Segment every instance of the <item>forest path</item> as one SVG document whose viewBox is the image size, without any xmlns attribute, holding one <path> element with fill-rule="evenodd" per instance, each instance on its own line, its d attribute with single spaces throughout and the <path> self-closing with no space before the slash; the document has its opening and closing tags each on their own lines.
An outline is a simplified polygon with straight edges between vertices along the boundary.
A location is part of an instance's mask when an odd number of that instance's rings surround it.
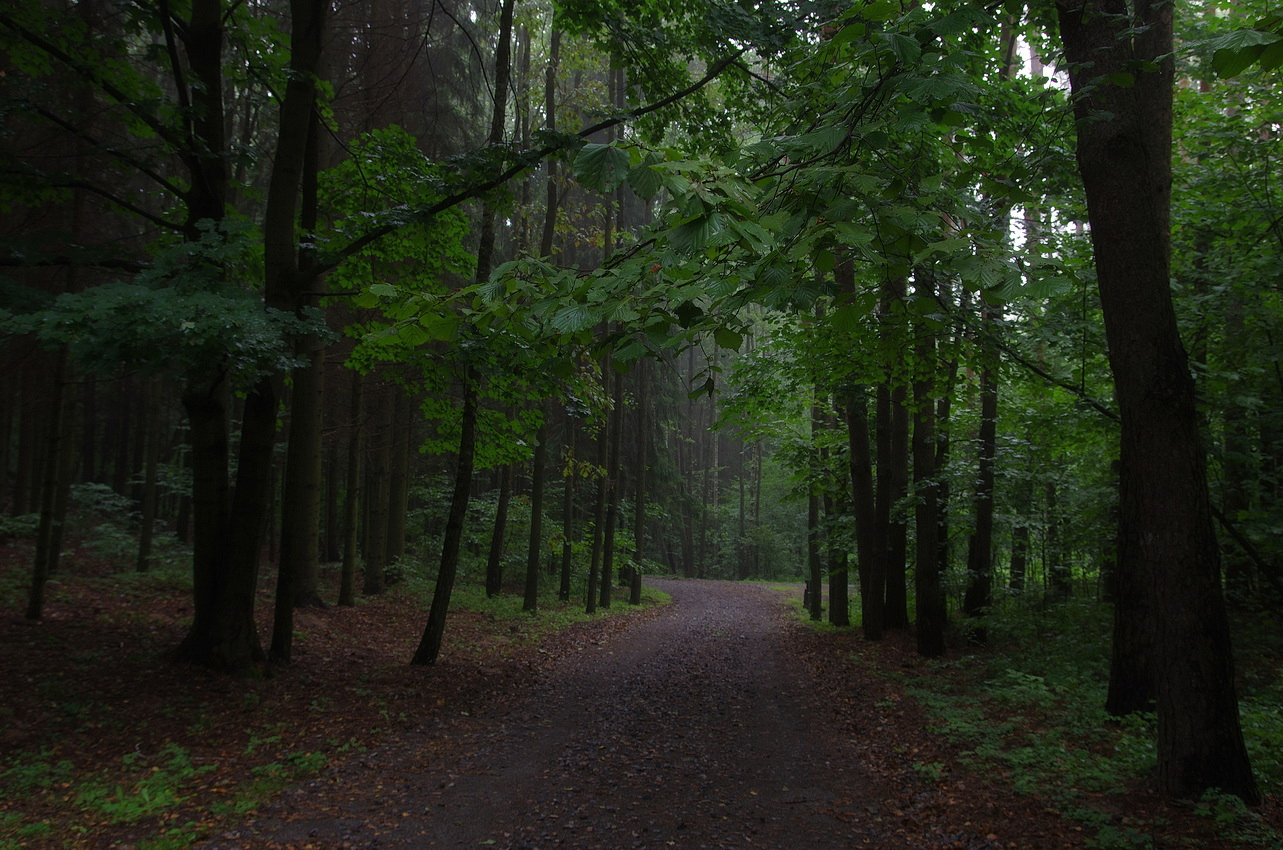
<svg viewBox="0 0 1283 850">
<path fill-rule="evenodd" d="M 820 695 L 809 666 L 793 655 L 787 635 L 796 630 L 779 592 L 757 585 L 721 582 L 650 580 L 673 597 L 673 603 L 633 627 L 560 658 L 520 693 L 437 728 L 407 733 L 399 743 L 349 761 L 332 776 L 289 793 L 254 822 L 204 846 L 213 848 L 256 847 L 749 848 L 890 848 L 954 846 L 989 847 L 988 841 L 944 842 L 926 822 L 911 830 L 886 801 L 898 796 L 880 772 L 863 767 L 870 757 Z"/>
</svg>

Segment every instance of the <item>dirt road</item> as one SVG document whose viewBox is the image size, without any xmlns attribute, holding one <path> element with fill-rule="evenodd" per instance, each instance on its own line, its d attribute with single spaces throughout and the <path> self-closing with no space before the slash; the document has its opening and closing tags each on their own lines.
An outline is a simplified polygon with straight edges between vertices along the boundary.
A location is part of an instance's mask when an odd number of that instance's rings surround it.
<svg viewBox="0 0 1283 850">
<path fill-rule="evenodd" d="M 885 806 L 893 794 L 884 777 L 864 767 L 869 755 L 815 695 L 808 670 L 787 649 L 788 615 L 777 592 L 760 586 L 715 582 L 653 581 L 673 596 L 673 604 L 633 628 L 563 657 L 513 698 L 442 726 L 408 734 L 396 746 L 365 754 L 331 776 L 288 794 L 258 820 L 205 845 L 212 848 L 288 846 L 292 847 L 719 848 L 989 847 L 987 840 L 941 843 L 938 834 L 911 836 Z"/>
</svg>

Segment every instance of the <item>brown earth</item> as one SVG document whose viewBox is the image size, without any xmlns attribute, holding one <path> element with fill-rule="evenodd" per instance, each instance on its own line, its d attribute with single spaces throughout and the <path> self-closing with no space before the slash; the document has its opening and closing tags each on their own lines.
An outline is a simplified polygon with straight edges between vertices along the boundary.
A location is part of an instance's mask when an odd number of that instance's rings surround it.
<svg viewBox="0 0 1283 850">
<path fill-rule="evenodd" d="M 106 575 L 72 577 L 54 587 L 45 621 L 28 625 L 14 609 L 0 613 L 0 770 L 0 847 L 63 848 L 374 848 L 419 847 L 591 848 L 1067 848 L 1087 846 L 1090 835 L 1039 797 L 1014 794 L 1000 771 L 977 773 L 930 730 L 931 721 L 885 670 L 925 671 L 905 637 L 869 644 L 850 630 L 816 632 L 798 621 L 780 589 L 733 583 L 653 580 L 673 596 L 673 604 L 584 622 L 545 637 L 534 620 L 506 621 L 471 612 L 451 614 L 442 663 L 429 669 L 406 666 L 422 625 L 421 602 L 394 592 L 354 608 L 299 611 L 296 664 L 264 680 L 236 680 L 165 662 L 163 651 L 177 644 L 189 604 L 185 591 Z M 1204 822 L 1139 790 L 1095 802 L 1118 817 L 1163 825 L 1147 847 L 1233 847 L 1213 837 Z M 137 802 L 148 779 L 173 775 L 174 803 L 139 812 L 94 803 L 84 792 L 87 783 L 117 790 L 106 802 Z M 188 768 L 176 768 L 167 746 L 185 754 Z M 1261 811 L 1278 828 L 1276 800 Z M 0 557 L 0 578 L 18 564 Z M 59 765 L 36 774 L 27 764 Z"/>
<path fill-rule="evenodd" d="M 632 848 L 968 848 L 1061 848 L 1085 846 L 1082 833 L 1035 800 L 997 792 L 968 775 L 947 784 L 920 775 L 914 767 L 946 757 L 924 733 L 924 720 L 894 689 L 841 663 L 787 612 L 777 591 L 754 585 L 692 581 L 653 581 L 673 596 L 673 605 L 625 631 L 597 640 L 559 659 L 524 688 L 478 714 L 457 715 L 406 734 L 285 796 L 257 818 L 204 845 L 210 848 L 275 847 L 375 847 Z"/>
</svg>

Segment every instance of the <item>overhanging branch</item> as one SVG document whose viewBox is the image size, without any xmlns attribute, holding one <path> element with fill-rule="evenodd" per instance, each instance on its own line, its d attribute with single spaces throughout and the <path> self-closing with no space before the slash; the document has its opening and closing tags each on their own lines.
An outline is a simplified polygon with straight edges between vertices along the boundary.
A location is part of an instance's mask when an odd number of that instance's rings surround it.
<svg viewBox="0 0 1283 850">
<path fill-rule="evenodd" d="M 651 104 L 610 117 L 580 130 L 574 137 L 544 147 L 522 152 L 515 163 L 490 178 L 448 195 L 432 205 L 402 217 L 395 222 L 379 226 L 357 238 L 327 260 L 313 268 L 312 274 L 317 275 L 330 271 L 371 244 L 413 223 L 424 222 L 445 211 L 500 187 L 534 164 L 571 147 L 601 131 L 654 112 L 681 100 L 700 90 L 738 60 L 745 51 L 740 50 L 712 64 L 703 77 L 685 88 Z"/>
</svg>

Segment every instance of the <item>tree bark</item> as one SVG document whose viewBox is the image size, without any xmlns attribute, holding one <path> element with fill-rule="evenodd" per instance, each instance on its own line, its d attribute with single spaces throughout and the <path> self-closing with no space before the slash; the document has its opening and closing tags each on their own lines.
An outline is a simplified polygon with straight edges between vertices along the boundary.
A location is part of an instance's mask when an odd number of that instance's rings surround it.
<svg viewBox="0 0 1283 850">
<path fill-rule="evenodd" d="M 543 541 L 543 505 L 546 475 L 546 448 L 548 429 L 545 409 L 544 416 L 536 433 L 532 464 L 530 505 L 531 515 L 523 600 L 523 611 L 534 612 L 538 607 L 540 559 Z"/>
<path fill-rule="evenodd" d="M 1173 4 L 1140 0 L 1130 8 L 1120 0 L 1057 0 L 1057 10 L 1078 120 L 1077 161 L 1085 188 L 1102 309 L 1121 422 L 1121 503 L 1120 576 L 1137 580 L 1154 657 L 1153 671 L 1158 717 L 1158 788 L 1172 796 L 1195 796 L 1216 787 L 1254 804 L 1260 797 L 1243 742 L 1235 690 L 1233 665 L 1193 382 L 1179 334 L 1169 286 L 1169 224 L 1173 65 Z"/>
<path fill-rule="evenodd" d="M 344 520 L 342 561 L 338 604 L 342 606 L 354 606 L 358 553 L 359 528 L 361 497 L 361 484 L 363 479 L 362 460 L 364 453 L 361 418 L 362 412 L 362 375 L 353 370 L 349 406 L 349 413 L 346 478 L 346 490 L 344 498 Z"/>
<path fill-rule="evenodd" d="M 937 657 L 944 653 L 945 601 L 939 570 L 938 485 L 936 478 L 936 436 L 934 411 L 935 369 L 935 342 L 932 329 L 921 318 L 916 330 L 915 361 L 918 372 L 913 384 L 914 416 L 912 448 L 914 485 L 917 497 L 915 512 L 916 543 L 915 572 L 915 632 L 918 653 L 925 657 Z M 919 278 L 917 298 L 932 298 L 933 286 L 929 281 Z"/>
<path fill-rule="evenodd" d="M 648 412 L 649 408 L 649 379 L 648 360 L 639 360 L 635 369 L 638 384 L 637 397 L 637 425 L 636 466 L 634 476 L 634 512 L 633 523 L 635 548 L 632 571 L 630 575 L 629 603 L 638 606 L 641 602 L 641 589 L 645 547 L 647 469 L 649 452 Z M 743 510 L 741 494 L 741 515 Z"/>
<path fill-rule="evenodd" d="M 487 561 L 485 588 L 487 596 L 492 598 L 502 593 L 503 573 L 503 566 L 502 562 L 506 531 L 508 510 L 515 468 L 515 464 L 506 464 L 500 472 L 500 484 Z"/>
<path fill-rule="evenodd" d="M 968 546 L 968 584 L 962 608 L 964 614 L 973 617 L 985 615 L 992 605 L 992 561 L 995 475 L 996 465 L 996 428 L 998 397 L 997 364 L 987 361 L 981 372 L 981 419 L 978 437 L 979 450 L 977 484 L 974 506 L 975 527 Z M 987 643 L 987 632 L 983 626 L 975 626 L 969 630 L 969 639 L 979 644 Z"/>
<path fill-rule="evenodd" d="M 612 424 L 610 436 L 609 466 L 607 472 L 608 500 L 604 533 L 602 567 L 599 606 L 605 608 L 611 607 L 612 598 L 613 576 L 616 531 L 618 523 L 623 426 L 624 422 L 622 374 L 612 368 L 613 376 L 613 399 L 614 409 L 611 416 Z"/>
<path fill-rule="evenodd" d="M 857 550 L 862 634 L 868 640 L 881 640 L 884 630 L 884 599 L 886 580 L 885 533 L 878 535 L 867 404 L 863 388 L 856 387 L 845 394 L 844 416 L 848 431 L 850 481 Z"/>
<path fill-rule="evenodd" d="M 39 523 L 26 611 L 26 620 L 36 621 L 42 618 L 47 580 L 54 570 L 56 546 L 60 538 L 57 527 L 60 523 L 56 508 L 60 487 L 66 486 L 60 473 L 65 467 L 63 456 L 69 436 L 66 424 L 70 418 L 68 408 L 67 376 L 69 356 L 65 345 L 58 350 L 54 367 L 47 436 L 41 474 Z"/>
<path fill-rule="evenodd" d="M 460 444 L 453 493 L 443 541 L 440 565 L 428 618 L 420 643 L 411 661 L 412 665 L 434 665 L 440 652 L 451 595 L 458 568 L 462 538 L 468 508 L 475 456 L 477 413 L 477 390 L 474 377 L 469 369 L 463 379 L 463 391 Z"/>
<path fill-rule="evenodd" d="M 575 527 L 574 518 L 575 508 L 574 499 L 577 477 L 575 450 L 575 423 L 573 417 L 565 415 L 566 443 L 563 474 L 562 545 L 558 597 L 562 601 L 569 601 L 571 593 L 571 576 Z"/>
</svg>

